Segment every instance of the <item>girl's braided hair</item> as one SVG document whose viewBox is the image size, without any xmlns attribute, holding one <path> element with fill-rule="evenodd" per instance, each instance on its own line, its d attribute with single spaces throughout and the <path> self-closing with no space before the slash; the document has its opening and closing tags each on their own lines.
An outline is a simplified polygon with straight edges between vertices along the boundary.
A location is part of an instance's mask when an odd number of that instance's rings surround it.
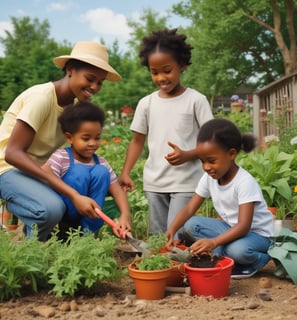
<svg viewBox="0 0 297 320">
<path fill-rule="evenodd" d="M 251 134 L 242 134 L 234 123 L 229 120 L 221 118 L 217 118 L 208 121 L 201 126 L 197 140 L 198 144 L 200 141 L 201 143 L 210 141 L 215 143 L 219 145 L 222 149 L 228 150 L 234 148 L 238 153 L 242 150 L 247 153 L 253 150 L 256 146 L 257 140 L 255 136 Z"/>
<path fill-rule="evenodd" d="M 152 32 L 151 34 L 143 38 L 141 47 L 139 55 L 141 63 L 144 66 L 149 67 L 148 60 L 149 55 L 156 52 L 163 52 L 170 53 L 178 63 L 182 66 L 189 66 L 191 63 L 191 51 L 193 48 L 192 46 L 186 43 L 186 36 L 182 34 L 178 34 L 176 29 L 165 29 Z"/>
</svg>

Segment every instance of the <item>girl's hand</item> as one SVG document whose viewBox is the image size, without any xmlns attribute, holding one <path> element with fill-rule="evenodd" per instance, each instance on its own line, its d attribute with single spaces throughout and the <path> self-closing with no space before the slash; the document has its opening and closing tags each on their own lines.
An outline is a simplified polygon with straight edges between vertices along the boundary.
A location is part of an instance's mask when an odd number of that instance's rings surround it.
<svg viewBox="0 0 297 320">
<path fill-rule="evenodd" d="M 190 248 L 190 252 L 192 255 L 204 253 L 209 253 L 214 249 L 217 247 L 215 240 L 212 238 L 202 238 L 204 239 L 200 239 L 193 243 Z"/>
<path fill-rule="evenodd" d="M 165 157 L 166 160 L 172 165 L 179 165 L 187 161 L 187 160 L 184 156 L 185 154 L 183 150 L 182 150 L 176 145 L 169 141 L 168 144 L 173 150 L 172 152 L 167 154 Z"/>
<path fill-rule="evenodd" d="M 80 214 L 87 217 L 97 219 L 99 218 L 98 214 L 95 212 L 95 208 L 101 207 L 92 199 L 86 196 L 79 195 L 72 199 L 74 205 Z"/>
<path fill-rule="evenodd" d="M 118 181 L 120 185 L 125 192 L 131 191 L 135 188 L 135 184 L 132 179 L 131 179 L 129 175 L 122 174 L 118 179 Z"/>
<path fill-rule="evenodd" d="M 113 228 L 113 232 L 117 237 L 125 239 L 127 233 L 131 233 L 131 226 L 130 219 L 125 217 L 121 217 L 123 216 L 119 217 L 118 222 L 117 220 L 118 228 Z"/>
<path fill-rule="evenodd" d="M 166 236 L 168 240 L 166 244 L 166 248 L 170 250 L 171 248 L 174 244 L 174 232 L 169 229 L 165 232 L 165 236 Z"/>
</svg>

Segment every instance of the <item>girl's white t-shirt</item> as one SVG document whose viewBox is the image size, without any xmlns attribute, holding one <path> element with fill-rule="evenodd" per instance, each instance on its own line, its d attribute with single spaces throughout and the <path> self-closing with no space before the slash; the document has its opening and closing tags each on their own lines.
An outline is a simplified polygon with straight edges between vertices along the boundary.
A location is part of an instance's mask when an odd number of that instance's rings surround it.
<svg viewBox="0 0 297 320">
<path fill-rule="evenodd" d="M 214 179 L 205 172 L 198 184 L 195 192 L 203 198 L 212 198 L 213 204 L 217 212 L 224 221 L 231 226 L 238 224 L 238 215 L 239 205 L 250 202 L 254 202 L 254 213 L 251 228 L 252 231 L 266 237 L 273 236 L 274 228 L 273 217 L 271 213 L 268 209 L 259 185 L 253 176 L 241 167 L 240 166 L 236 175 L 228 185 L 219 185 L 218 180 Z"/>
<path fill-rule="evenodd" d="M 187 88 L 184 93 L 176 97 L 170 98 L 160 98 L 157 91 L 141 99 L 138 104 L 130 129 L 141 134 L 147 135 L 148 143 L 149 155 L 144 167 L 143 180 L 144 191 L 165 193 L 182 192 L 194 192 L 196 186 L 203 173 L 200 162 L 198 159 L 175 166 L 171 165 L 164 157 L 173 150 L 168 144 L 168 140 L 177 145 L 181 150 L 190 150 L 196 147 L 199 130 L 202 125 L 207 121 L 213 118 L 210 106 L 205 96 L 193 89 Z"/>
</svg>

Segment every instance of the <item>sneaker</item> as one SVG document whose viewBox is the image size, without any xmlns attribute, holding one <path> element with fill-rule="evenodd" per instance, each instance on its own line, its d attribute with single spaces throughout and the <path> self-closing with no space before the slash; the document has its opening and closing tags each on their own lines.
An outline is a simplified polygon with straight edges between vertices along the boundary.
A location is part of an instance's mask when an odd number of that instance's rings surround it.
<svg viewBox="0 0 297 320">
<path fill-rule="evenodd" d="M 241 267 L 235 265 L 232 270 L 231 274 L 231 278 L 234 279 L 243 279 L 252 277 L 253 275 L 257 273 L 258 270 L 255 269 L 251 267 L 246 266 L 246 267 L 241 266 Z"/>
</svg>

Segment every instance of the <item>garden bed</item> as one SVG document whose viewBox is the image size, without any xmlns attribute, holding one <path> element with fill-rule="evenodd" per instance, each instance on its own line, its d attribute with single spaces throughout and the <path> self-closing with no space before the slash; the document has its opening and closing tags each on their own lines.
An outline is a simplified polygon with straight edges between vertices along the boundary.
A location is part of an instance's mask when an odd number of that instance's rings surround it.
<svg viewBox="0 0 297 320">
<path fill-rule="evenodd" d="M 194 319 L 200 318 L 204 320 L 237 319 L 263 319 L 276 320 L 295 319 L 297 314 L 296 304 L 297 300 L 297 287 L 289 280 L 285 279 L 281 280 L 273 276 L 274 265 L 272 260 L 263 270 L 250 279 L 238 280 L 230 280 L 230 296 L 220 299 L 214 299 L 210 297 L 193 297 L 185 294 L 167 293 L 165 298 L 161 300 L 148 302 L 135 300 L 133 280 L 126 276 L 116 283 L 103 282 L 99 289 L 91 294 L 82 294 L 71 297 L 58 298 L 46 291 L 42 291 L 36 294 L 25 294 L 20 298 L 15 298 L 0 303 L 0 320 L 22 319 L 22 320 L 51 318 L 56 320 L 87 319 L 91 320 L 100 318 L 111 320 L 116 319 L 129 320 L 145 319 L 149 320 L 162 318 L 169 320 Z M 259 288 L 259 281 L 263 276 L 272 280 L 272 288 L 267 289 L 271 300 L 263 300 L 258 296 Z M 133 258 L 128 255 L 119 255 L 119 262 L 124 266 L 128 266 Z"/>
</svg>

